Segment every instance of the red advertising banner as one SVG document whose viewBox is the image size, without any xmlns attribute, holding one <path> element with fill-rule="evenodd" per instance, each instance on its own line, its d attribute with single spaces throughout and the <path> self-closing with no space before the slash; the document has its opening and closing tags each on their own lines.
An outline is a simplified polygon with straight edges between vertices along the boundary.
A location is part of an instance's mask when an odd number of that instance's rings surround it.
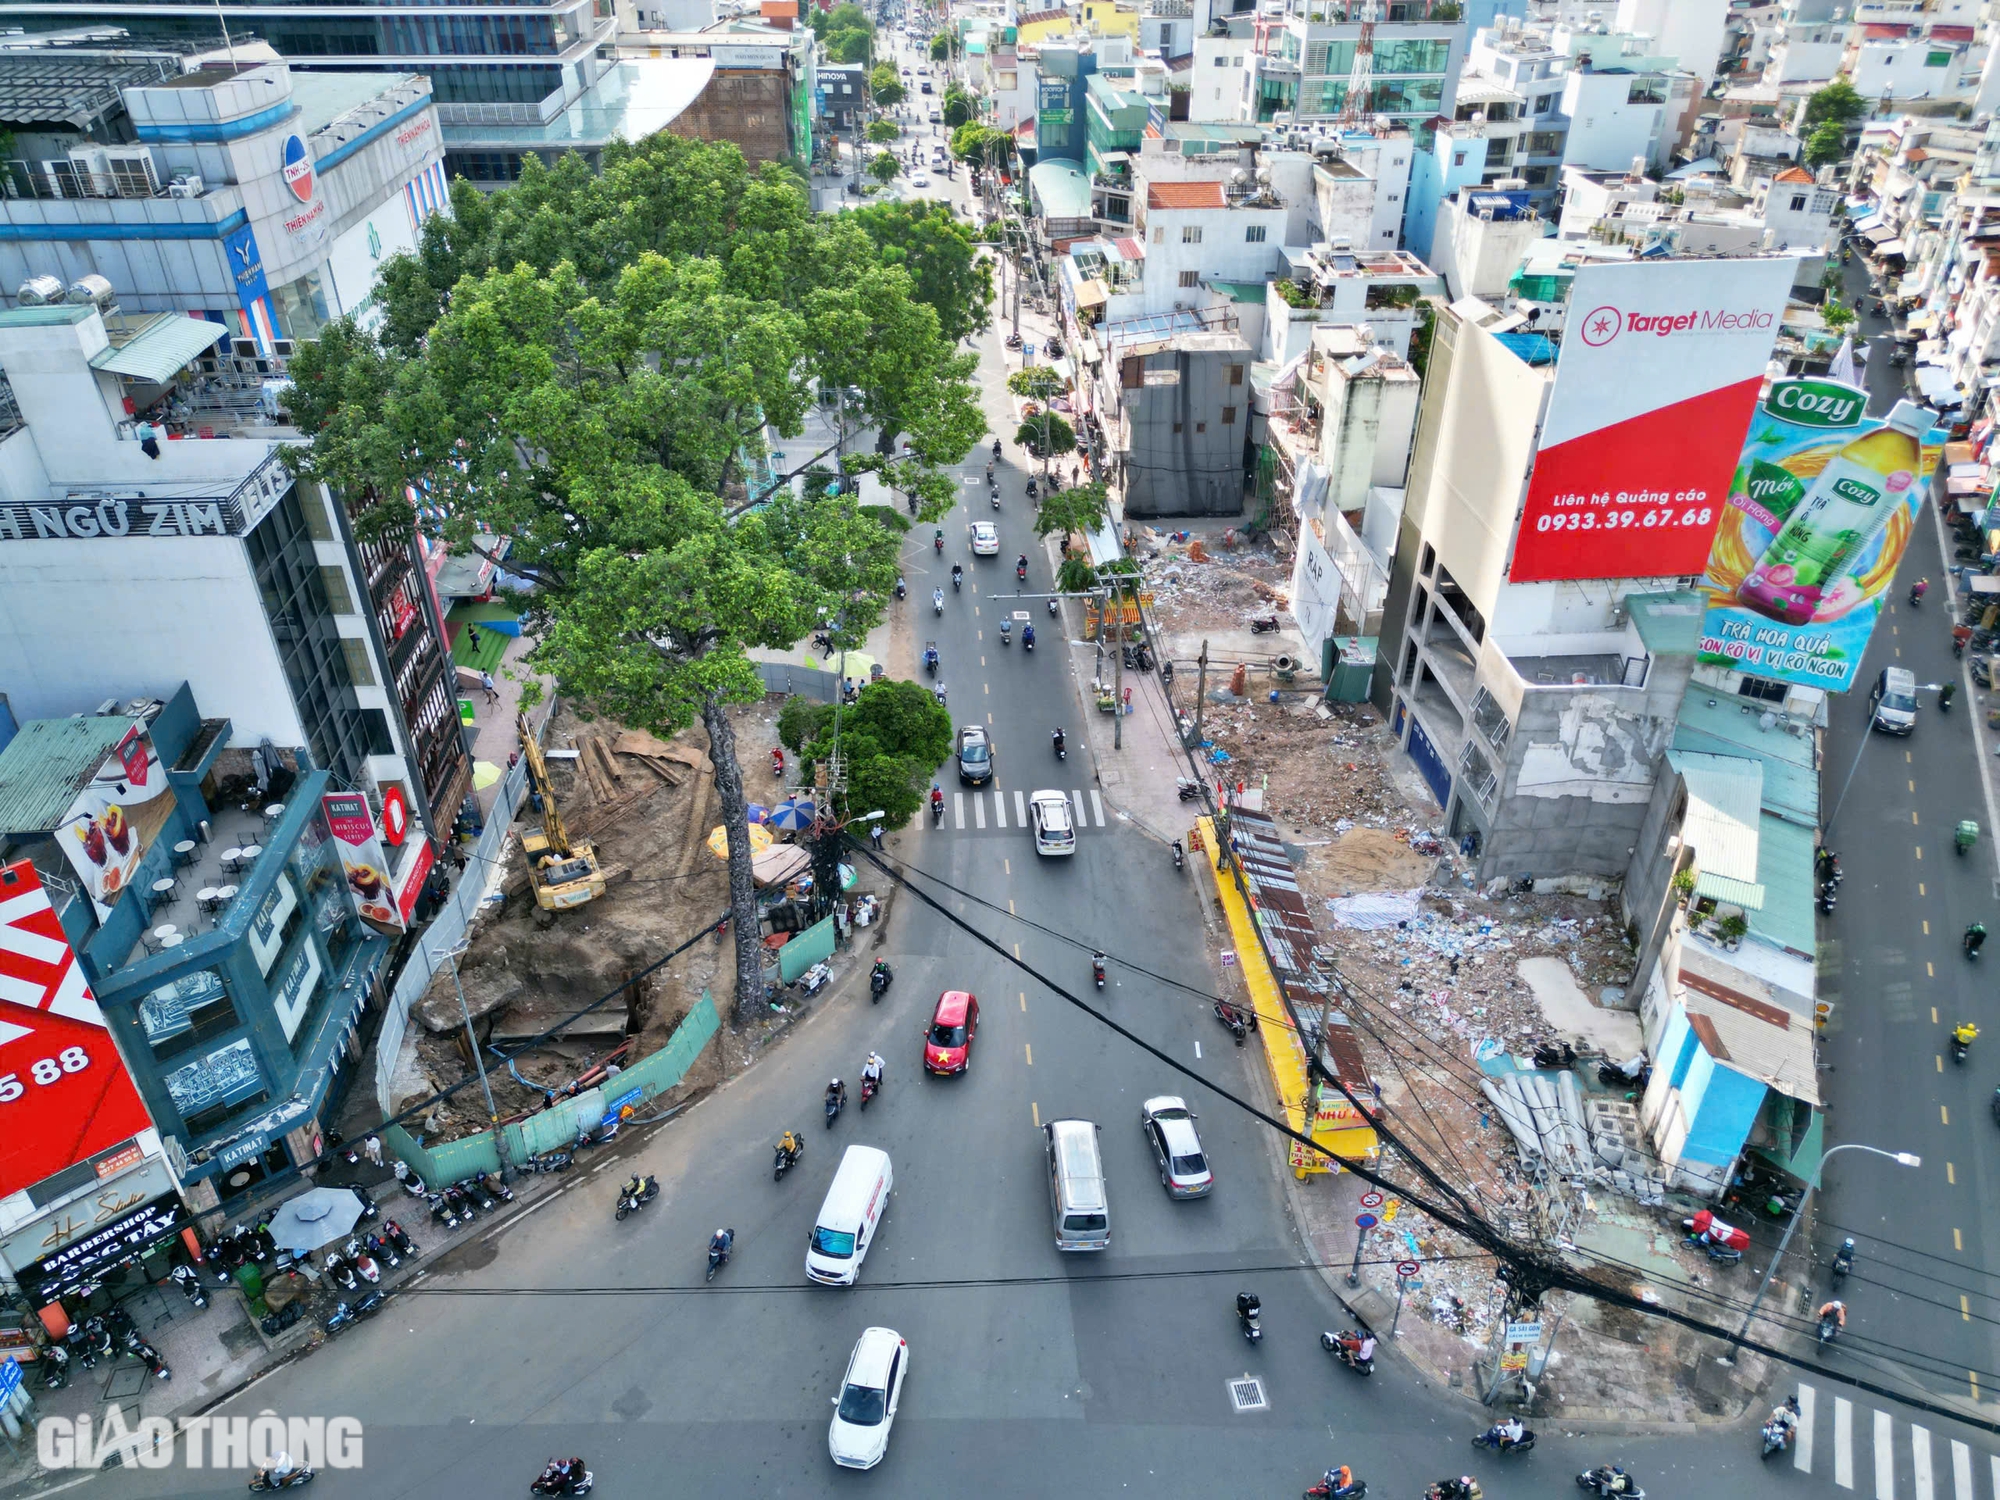
<svg viewBox="0 0 2000 1500">
<path fill-rule="evenodd" d="M 402 930 L 403 923 L 389 886 L 388 862 L 378 838 L 372 813 L 365 796 L 358 792 L 334 792 L 323 795 L 323 810 L 341 861 L 349 890 L 362 920 L 390 935 Z"/>
<path fill-rule="evenodd" d="M 435 851 L 429 839 L 423 839 L 413 847 L 397 877 L 396 898 L 399 910 L 405 923 L 413 925 L 412 914 L 435 860 Z"/>
<path fill-rule="evenodd" d="M 1698 575 L 1704 570 L 1791 286 L 1795 261 L 1783 259 L 1639 261 L 1583 266 L 1573 280 L 1561 354 L 1509 569 L 1511 582 Z"/>
<path fill-rule="evenodd" d="M 153 1124 L 124 1067 L 97 1004 L 32 863 L 23 861 L 0 868 L 0 1197 L 13 1194 L 133 1137 Z"/>
</svg>

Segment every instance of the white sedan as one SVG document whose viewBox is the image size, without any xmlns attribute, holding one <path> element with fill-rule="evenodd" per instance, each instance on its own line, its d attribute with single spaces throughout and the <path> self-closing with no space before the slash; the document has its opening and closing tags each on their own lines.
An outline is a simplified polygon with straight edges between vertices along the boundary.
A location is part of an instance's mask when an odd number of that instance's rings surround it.
<svg viewBox="0 0 2000 1500">
<path fill-rule="evenodd" d="M 971 551 L 979 556 L 991 556 L 999 554 L 999 544 L 997 527 L 989 522 L 979 522 L 972 525 Z"/>
<path fill-rule="evenodd" d="M 1212 1173 L 1194 1128 L 1194 1115 L 1179 1096 L 1157 1096 L 1142 1103 L 1142 1127 L 1159 1166 L 1162 1183 L 1172 1198 L 1190 1198 L 1206 1195 L 1213 1186 Z"/>
<path fill-rule="evenodd" d="M 912 185 L 919 189 L 927 188 L 931 183 L 928 176 L 922 172 L 917 172 L 911 179 Z"/>
<path fill-rule="evenodd" d="M 907 1342 L 893 1329 L 871 1326 L 863 1331 L 850 1357 L 829 1435 L 830 1456 L 838 1466 L 860 1469 L 874 1468 L 886 1455 L 887 1446 L 909 1360 Z"/>
</svg>

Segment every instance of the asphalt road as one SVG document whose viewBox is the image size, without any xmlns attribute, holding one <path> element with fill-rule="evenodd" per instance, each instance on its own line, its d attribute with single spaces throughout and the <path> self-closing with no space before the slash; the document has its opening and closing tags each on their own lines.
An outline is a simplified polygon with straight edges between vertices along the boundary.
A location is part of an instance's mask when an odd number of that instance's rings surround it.
<svg viewBox="0 0 2000 1500">
<path fill-rule="evenodd" d="M 1846 877 L 1834 917 L 1821 921 L 1822 967 L 1838 1005 L 1823 1048 L 1830 1139 L 1921 1154 L 1923 1167 L 1908 1170 L 1861 1152 L 1845 1152 L 1830 1165 L 1820 1203 L 1820 1257 L 1823 1263 L 1844 1233 L 1856 1237 L 1860 1266 L 1843 1294 L 1850 1307 L 1848 1336 L 1831 1363 L 1881 1371 L 1961 1399 L 2000 1394 L 1999 1289 L 1990 1249 L 2000 1203 L 2000 1162 L 1987 1101 L 2000 1077 L 2000 1009 L 1990 972 L 1998 951 L 1973 964 L 1962 955 L 1961 933 L 1975 919 L 2000 934 L 1991 756 L 1982 767 L 1971 718 L 1977 706 L 1965 664 L 1952 658 L 1949 633 L 1955 618 L 1932 507 L 1926 506 L 1899 576 L 1893 605 L 1876 630 L 1855 689 L 1832 704 L 1822 794 L 1830 810 L 1853 774 L 1826 839 L 1841 853 Z M 1890 664 L 1911 668 L 1920 684 L 1960 683 L 1958 704 L 1941 715 L 1934 690 L 1925 692 L 1918 727 L 1907 739 L 1869 732 L 1868 685 Z M 1896 400 L 1906 371 L 1890 366 L 1884 320 L 1863 314 L 1873 354 L 1866 373 L 1879 415 Z M 1949 1030 L 1967 1016 L 1986 1034 L 1964 1068 L 1949 1061 Z M 1968 816 L 1983 825 L 1981 845 L 1964 858 L 1954 853 L 1953 826 Z M 1908 584 L 1920 576 L 1932 580 L 1927 599 L 1914 609 L 1907 602 Z M 1867 283 L 1858 263 L 1848 274 L 1857 296 Z"/>
</svg>

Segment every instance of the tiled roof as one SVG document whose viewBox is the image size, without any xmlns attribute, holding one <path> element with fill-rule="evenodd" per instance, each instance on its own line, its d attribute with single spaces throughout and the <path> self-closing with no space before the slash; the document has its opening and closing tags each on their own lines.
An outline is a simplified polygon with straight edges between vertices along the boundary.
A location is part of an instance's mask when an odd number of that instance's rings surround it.
<svg viewBox="0 0 2000 1500">
<path fill-rule="evenodd" d="M 90 784 L 105 759 L 137 721 L 122 714 L 29 721 L 0 755 L 0 834 L 46 834 L 58 827 L 79 792 Z"/>
<path fill-rule="evenodd" d="M 1790 167 L 1776 175 L 1774 181 L 1778 183 L 1797 184 L 1812 184 L 1815 180 L 1812 173 L 1800 167 Z"/>
<path fill-rule="evenodd" d="M 1160 182 L 1148 184 L 1148 208 L 1156 210 L 1209 208 L 1221 208 L 1227 205 L 1222 183 L 1216 182 Z"/>
<path fill-rule="evenodd" d="M 1038 24 L 1065 20 L 1069 17 L 1065 9 L 1051 9 L 1024 14 L 1019 17 L 1016 27 L 1023 27 Z"/>
</svg>

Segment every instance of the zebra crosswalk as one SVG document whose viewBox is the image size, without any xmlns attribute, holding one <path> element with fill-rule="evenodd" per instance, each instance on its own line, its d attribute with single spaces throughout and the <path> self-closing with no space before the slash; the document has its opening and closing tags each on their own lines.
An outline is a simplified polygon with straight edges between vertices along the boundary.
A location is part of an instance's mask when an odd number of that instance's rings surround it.
<svg viewBox="0 0 2000 1500">
<path fill-rule="evenodd" d="M 929 832 L 948 827 L 953 831 L 1027 830 L 1029 826 L 1028 799 L 1032 792 L 1043 788 L 1011 788 L 989 787 L 976 790 L 961 790 L 947 794 L 947 816 L 940 825 L 927 820 L 920 826 Z M 1067 789 L 1075 825 L 1078 830 L 1106 827 L 1105 809 L 1098 789 Z"/>
<path fill-rule="evenodd" d="M 1883 1409 L 1860 1409 L 1846 1396 L 1824 1396 L 1811 1385 L 1799 1385 L 1800 1422 L 1791 1455 L 1793 1467 L 1803 1474 L 1829 1477 L 1837 1489 L 1872 1494 L 1875 1500 L 2000 1500 L 2000 1455 L 1976 1454 L 1967 1442 L 1938 1436 L 1922 1425 L 1897 1419 Z"/>
</svg>

